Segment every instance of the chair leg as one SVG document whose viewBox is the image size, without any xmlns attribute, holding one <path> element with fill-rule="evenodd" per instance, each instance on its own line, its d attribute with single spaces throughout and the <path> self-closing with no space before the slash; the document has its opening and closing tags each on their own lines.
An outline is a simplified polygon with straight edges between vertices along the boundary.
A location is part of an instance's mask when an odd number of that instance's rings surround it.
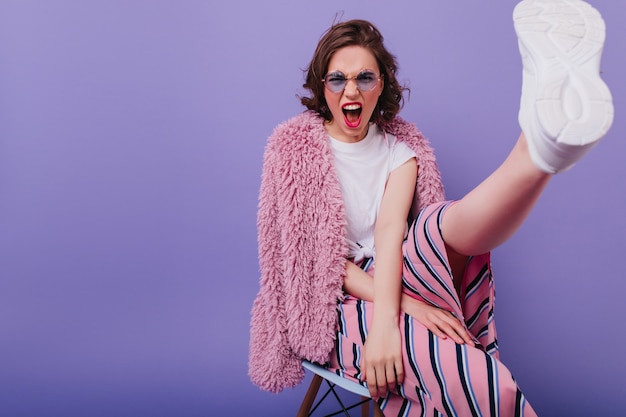
<svg viewBox="0 0 626 417">
<path fill-rule="evenodd" d="M 384 417 L 384 415 L 379 406 L 377 402 L 375 401 L 373 401 L 374 407 L 374 417 Z"/>
<path fill-rule="evenodd" d="M 296 417 L 308 417 L 311 408 L 314 402 L 318 392 L 323 379 L 320 375 L 314 374 L 306 394 L 302 402 L 299 410 Z"/>
<path fill-rule="evenodd" d="M 368 402 L 364 402 L 361 406 L 361 417 L 369 417 L 369 407 L 370 401 L 366 401 Z M 368 397 L 363 397 L 362 395 L 361 400 L 365 401 L 368 400 Z"/>
</svg>

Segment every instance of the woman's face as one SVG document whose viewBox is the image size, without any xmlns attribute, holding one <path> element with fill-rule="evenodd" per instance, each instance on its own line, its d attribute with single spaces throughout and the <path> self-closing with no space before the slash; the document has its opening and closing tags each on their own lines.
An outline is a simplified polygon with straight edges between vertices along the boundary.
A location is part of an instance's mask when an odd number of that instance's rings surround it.
<svg viewBox="0 0 626 417">
<path fill-rule="evenodd" d="M 367 49 L 360 46 L 348 46 L 336 51 L 330 60 L 325 78 L 324 96 L 333 118 L 330 122 L 326 122 L 326 129 L 331 136 L 338 140 L 346 142 L 358 142 L 366 136 L 370 118 L 377 104 L 378 99 L 383 90 L 383 81 L 374 55 Z M 343 76 L 348 79 L 345 88 L 341 89 Z M 335 92 L 331 89 L 340 90 Z M 358 75 L 359 79 L 355 79 Z"/>
</svg>

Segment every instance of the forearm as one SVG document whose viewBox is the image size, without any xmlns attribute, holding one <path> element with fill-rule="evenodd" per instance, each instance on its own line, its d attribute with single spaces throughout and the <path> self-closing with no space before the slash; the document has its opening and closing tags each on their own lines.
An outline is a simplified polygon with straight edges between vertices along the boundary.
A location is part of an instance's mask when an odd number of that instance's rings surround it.
<svg viewBox="0 0 626 417">
<path fill-rule="evenodd" d="M 374 301 L 374 288 L 373 277 L 354 263 L 348 260 L 346 263 L 346 275 L 344 279 L 343 289 L 347 294 L 366 301 Z"/>
<path fill-rule="evenodd" d="M 372 302 L 374 301 L 374 280 L 372 276 L 351 261 L 346 261 L 346 274 L 343 287 L 344 291 L 348 294 L 359 299 Z M 408 313 L 413 311 L 414 305 L 423 302 L 418 300 L 403 292 L 401 292 L 400 305 L 400 310 Z"/>
<path fill-rule="evenodd" d="M 395 321 L 396 325 L 399 316 L 402 279 L 402 244 L 407 225 L 406 221 L 411 205 L 417 174 L 417 165 L 416 160 L 412 158 L 391 173 L 384 193 L 375 227 L 374 235 L 376 264 L 374 274 L 374 323 L 382 322 L 386 324 Z"/>
<path fill-rule="evenodd" d="M 375 234 L 376 256 L 376 264 L 374 274 L 374 300 L 375 304 L 374 315 L 374 320 L 397 320 L 399 314 L 400 308 L 402 277 L 402 255 L 401 248 L 405 226 L 403 222 L 395 222 L 378 227 Z"/>
</svg>

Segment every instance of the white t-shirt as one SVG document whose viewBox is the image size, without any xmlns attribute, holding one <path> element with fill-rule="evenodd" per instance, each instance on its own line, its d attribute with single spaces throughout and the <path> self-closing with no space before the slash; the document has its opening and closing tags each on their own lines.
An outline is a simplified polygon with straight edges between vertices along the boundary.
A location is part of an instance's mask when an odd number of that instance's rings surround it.
<svg viewBox="0 0 626 417">
<path fill-rule="evenodd" d="M 416 156 L 414 151 L 394 136 L 383 132 L 376 124 L 371 124 L 368 133 L 364 139 L 355 143 L 346 143 L 330 137 L 330 143 L 335 159 L 335 165 L 341 185 L 347 216 L 347 240 L 349 247 L 349 256 L 354 258 L 356 262 L 366 257 L 374 257 L 374 229 L 378 213 L 389 174 L 411 158 Z"/>
</svg>

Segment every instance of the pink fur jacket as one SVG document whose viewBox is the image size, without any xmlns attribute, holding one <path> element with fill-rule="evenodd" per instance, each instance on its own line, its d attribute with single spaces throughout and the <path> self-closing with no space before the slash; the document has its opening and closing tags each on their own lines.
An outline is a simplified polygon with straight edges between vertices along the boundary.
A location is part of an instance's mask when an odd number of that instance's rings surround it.
<svg viewBox="0 0 626 417">
<path fill-rule="evenodd" d="M 277 392 L 300 383 L 305 375 L 301 362 L 302 358 L 321 363 L 327 362 L 336 337 L 337 303 L 343 299 L 342 286 L 345 270 L 346 255 L 344 206 L 339 182 L 334 168 L 328 135 L 323 125 L 323 120 L 313 112 L 307 111 L 278 126 L 270 137 L 265 150 L 257 219 L 260 272 L 260 289 L 252 307 L 249 360 L 249 375 L 253 383 L 265 390 Z M 412 214 L 426 205 L 444 200 L 443 186 L 433 152 L 427 140 L 415 126 L 397 118 L 383 128 L 406 143 L 416 152 L 419 168 Z"/>
</svg>

